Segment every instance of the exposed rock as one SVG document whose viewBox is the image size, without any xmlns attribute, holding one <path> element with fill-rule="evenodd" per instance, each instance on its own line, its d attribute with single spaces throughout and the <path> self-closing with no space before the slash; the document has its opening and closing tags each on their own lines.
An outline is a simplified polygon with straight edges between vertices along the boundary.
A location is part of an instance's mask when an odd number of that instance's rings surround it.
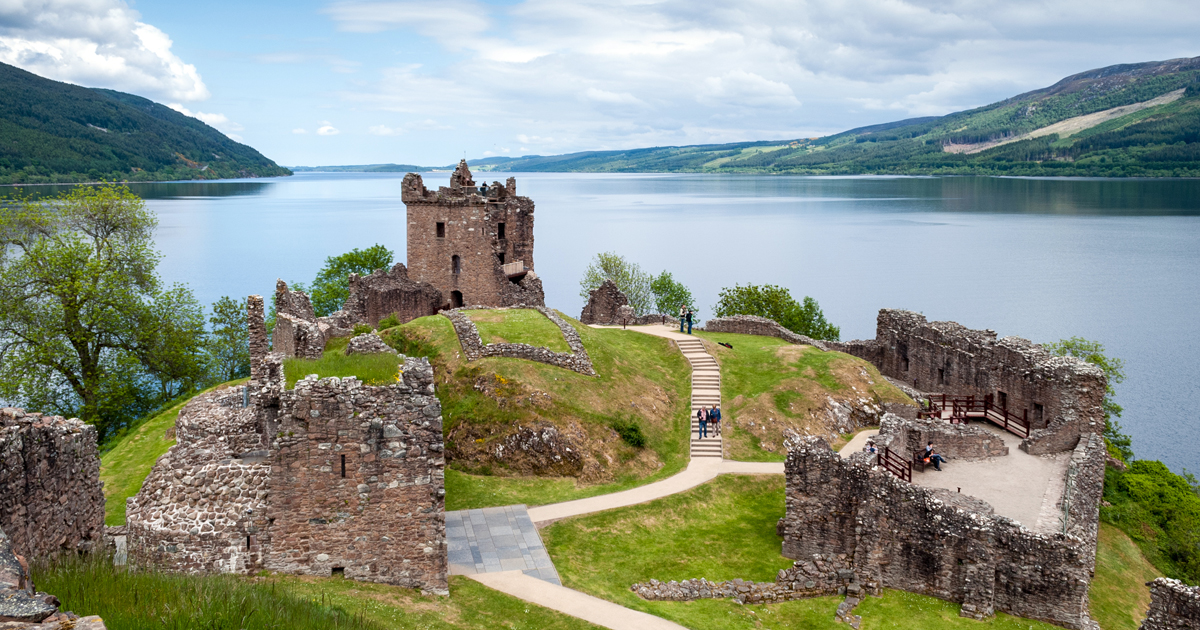
<svg viewBox="0 0 1200 630">
<path fill-rule="evenodd" d="M 27 564 L 23 558 L 14 554 L 11 541 L 1 528 L 0 531 L 0 622 L 10 621 L 32 623 L 38 623 L 57 612 L 58 600 L 51 595 L 37 591 L 30 579 Z"/>
</svg>

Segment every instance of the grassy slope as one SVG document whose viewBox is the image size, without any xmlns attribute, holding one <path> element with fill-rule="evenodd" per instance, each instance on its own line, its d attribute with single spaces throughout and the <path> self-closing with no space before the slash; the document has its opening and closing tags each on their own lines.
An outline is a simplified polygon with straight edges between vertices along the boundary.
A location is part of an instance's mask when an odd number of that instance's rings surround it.
<svg viewBox="0 0 1200 630">
<path fill-rule="evenodd" d="M 542 530 L 542 535 L 565 585 L 628 607 L 664 617 L 691 628 L 768 628 L 779 629 L 845 628 L 832 619 L 841 597 L 825 597 L 768 605 L 739 605 L 730 600 L 703 600 L 691 602 L 645 602 L 628 589 L 631 584 L 649 579 L 676 580 L 698 577 L 719 580 L 739 578 L 772 582 L 778 570 L 791 566 L 791 561 L 780 555 L 781 540 L 775 533 L 775 522 L 784 514 L 782 476 L 724 476 L 684 493 L 640 505 L 561 521 Z M 864 617 L 864 628 L 946 629 L 980 627 L 979 622 L 958 618 L 958 605 L 923 596 L 889 591 L 881 598 L 870 598 L 856 611 Z M 1050 630 L 1054 626 L 1000 614 L 985 625 L 992 628 Z"/>
<path fill-rule="evenodd" d="M 1144 556 L 1135 543 L 1117 527 L 1101 522 L 1100 529 L 1095 576 L 1089 592 L 1091 614 L 1104 630 L 1138 630 L 1150 602 L 1149 590 L 1144 584 L 1162 574 Z"/>
<path fill-rule="evenodd" d="M 106 525 L 125 525 L 126 499 L 136 494 L 156 461 L 175 443 L 173 431 L 168 439 L 168 431 L 174 428 L 177 417 L 187 400 L 157 413 L 118 440 L 116 444 L 101 457 L 100 479 L 103 483 L 106 501 L 105 518 Z M 241 385 L 246 380 L 237 380 L 218 385 L 206 391 Z"/>
<path fill-rule="evenodd" d="M 451 461 L 447 473 L 447 509 L 453 510 L 519 503 L 537 505 L 602 494 L 654 481 L 682 470 L 687 464 L 687 416 L 690 397 L 690 367 L 669 341 L 630 331 L 592 329 L 566 317 L 578 331 L 599 376 L 590 377 L 545 364 L 515 359 L 493 358 L 466 363 L 452 328 L 446 318 L 432 315 L 386 331 L 383 337 L 408 354 L 430 357 L 435 366 L 439 397 L 451 443 L 458 433 L 485 434 L 494 427 L 498 432 L 516 424 L 552 419 L 558 423 L 575 421 L 604 437 L 609 421 L 619 416 L 636 418 L 646 435 L 651 458 L 621 444 L 609 445 L 617 459 L 614 478 L 601 484 L 583 484 L 572 478 L 509 476 L 508 471 L 480 469 L 468 461 Z M 523 311 L 506 311 L 513 318 L 490 323 L 488 332 L 509 340 L 532 338 L 543 324 L 534 320 L 537 329 L 522 318 Z M 484 395 L 472 386 L 477 378 L 498 375 L 505 380 L 494 396 Z M 550 402 L 537 405 L 522 404 L 534 392 L 548 393 Z M 492 437 L 480 437 L 480 448 L 488 448 Z"/>
<path fill-rule="evenodd" d="M 284 360 L 284 369 L 288 388 L 293 388 L 297 381 L 311 374 L 317 374 L 320 378 L 354 376 L 368 385 L 381 385 L 397 381 L 400 362 L 397 356 L 389 354 L 345 355 L 344 350 L 349 340 L 343 337 L 330 340 L 321 359 L 313 360 L 298 358 L 289 358 Z"/>
<path fill-rule="evenodd" d="M 826 429 L 811 422 L 811 414 L 825 403 L 826 398 L 864 397 L 884 402 L 913 402 L 883 378 L 874 366 L 853 356 L 834 352 L 824 352 L 808 346 L 798 346 L 776 338 L 724 333 L 697 333 L 700 337 L 709 341 L 730 343 L 731 349 L 711 343 L 707 347 L 721 365 L 722 381 L 723 417 L 728 457 L 745 461 L 781 461 L 786 457 L 781 446 L 783 429 L 789 427 L 822 434 Z M 764 439 L 769 446 L 770 450 L 764 449 Z"/>
<path fill-rule="evenodd" d="M 477 328 L 484 343 L 525 343 L 533 346 L 544 347 L 556 352 L 570 353 L 570 349 L 557 326 L 536 310 L 518 310 L 504 311 L 480 310 L 466 312 Z"/>
</svg>

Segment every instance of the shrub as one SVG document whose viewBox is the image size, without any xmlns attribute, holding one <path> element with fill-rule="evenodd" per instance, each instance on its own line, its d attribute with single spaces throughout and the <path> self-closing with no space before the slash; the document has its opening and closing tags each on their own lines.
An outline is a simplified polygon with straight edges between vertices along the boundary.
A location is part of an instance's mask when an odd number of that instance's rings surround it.
<svg viewBox="0 0 1200 630">
<path fill-rule="evenodd" d="M 631 418 L 616 418 L 610 425 L 613 430 L 616 431 L 624 442 L 636 448 L 643 448 L 646 443 L 646 438 L 637 421 Z"/>
<path fill-rule="evenodd" d="M 353 336 L 358 336 L 363 334 L 367 334 L 375 330 L 368 324 L 356 324 L 353 329 Z"/>
<path fill-rule="evenodd" d="M 401 324 L 396 314 L 394 313 L 380 320 L 378 327 L 378 330 L 383 330 L 397 326 Z"/>
</svg>

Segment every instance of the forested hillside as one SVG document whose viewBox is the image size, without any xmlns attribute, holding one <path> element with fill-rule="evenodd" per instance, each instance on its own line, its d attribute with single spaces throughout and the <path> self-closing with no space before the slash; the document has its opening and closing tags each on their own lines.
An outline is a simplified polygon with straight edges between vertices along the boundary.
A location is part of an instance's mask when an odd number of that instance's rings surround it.
<svg viewBox="0 0 1200 630">
<path fill-rule="evenodd" d="M 119 181 L 148 181 L 280 176 L 292 174 L 247 145 L 236 142 L 203 122 L 141 97 L 109 90 L 91 89 L 49 80 L 0 62 L 0 184 L 97 181 L 101 179 Z"/>
<path fill-rule="evenodd" d="M 976 109 L 930 118 L 919 118 L 860 128 L 823 138 L 578 153 L 565 155 L 473 160 L 470 165 L 486 170 L 523 171 L 794 173 L 807 174 L 954 174 L 1052 176 L 1200 176 L 1200 57 L 1114 66 L 1069 76 L 1054 85 Z"/>
</svg>

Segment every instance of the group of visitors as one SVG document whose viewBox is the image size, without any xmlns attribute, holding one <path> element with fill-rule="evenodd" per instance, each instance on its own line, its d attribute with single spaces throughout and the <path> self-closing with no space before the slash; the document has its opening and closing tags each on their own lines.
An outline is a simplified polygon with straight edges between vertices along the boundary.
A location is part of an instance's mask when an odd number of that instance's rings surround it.
<svg viewBox="0 0 1200 630">
<path fill-rule="evenodd" d="M 931 441 L 927 443 L 922 456 L 922 463 L 933 466 L 935 470 L 941 471 L 941 464 L 945 463 L 949 460 L 935 451 L 934 443 Z M 862 450 L 873 456 L 877 454 L 877 447 L 873 439 L 868 439 Z"/>
<path fill-rule="evenodd" d="M 699 438 L 703 438 L 707 437 L 710 430 L 714 436 L 721 436 L 721 411 L 715 404 L 707 408 L 702 407 L 698 409 L 696 415 L 699 426 Z"/>
<path fill-rule="evenodd" d="M 680 317 L 680 331 L 682 334 L 686 323 L 686 334 L 691 334 L 693 319 L 693 311 L 686 304 L 682 304 L 680 308 L 679 319 Z"/>
</svg>

